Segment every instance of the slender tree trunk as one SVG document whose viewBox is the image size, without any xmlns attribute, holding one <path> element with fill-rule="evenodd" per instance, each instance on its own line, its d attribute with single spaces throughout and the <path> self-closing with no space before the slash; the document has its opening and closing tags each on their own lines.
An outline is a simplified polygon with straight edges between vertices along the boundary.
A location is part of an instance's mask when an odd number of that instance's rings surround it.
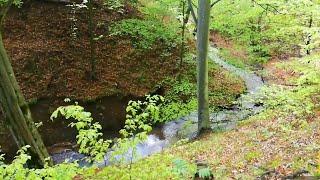
<svg viewBox="0 0 320 180">
<path fill-rule="evenodd" d="M 210 6 L 210 0 L 199 0 L 198 20 L 197 37 L 197 49 L 198 71 L 198 117 L 199 121 L 198 125 L 199 133 L 204 129 L 209 129 L 210 127 L 209 111 L 208 96 L 208 61 L 207 57 L 208 55 L 209 33 Z"/>
<path fill-rule="evenodd" d="M 95 80 L 97 78 L 96 75 L 96 57 L 94 37 L 94 30 L 93 13 L 93 0 L 88 0 L 88 27 L 90 42 L 90 61 L 91 67 L 90 78 L 91 80 Z"/>
<path fill-rule="evenodd" d="M 17 82 L 9 59 L 4 46 L 2 36 L 1 34 L 2 30 L 2 23 L 6 13 L 11 4 L 9 2 L 6 7 L 2 7 L 0 16 L 1 20 L 0 29 L 0 103 L 4 112 L 6 123 L 16 142 L 19 148 L 26 145 L 31 145 L 30 151 L 33 158 L 34 162 L 40 165 L 45 165 L 46 159 L 49 155 L 45 147 L 41 137 L 35 125 L 31 115 L 30 110 L 21 92 Z M 50 163 L 51 165 L 51 161 L 46 161 Z"/>
<path fill-rule="evenodd" d="M 185 44 L 185 35 L 186 23 L 187 23 L 185 19 L 185 0 L 182 0 L 182 18 L 183 16 L 182 21 L 182 27 L 181 42 L 181 46 L 180 61 L 180 67 L 182 67 L 183 63 L 184 54 Z"/>
</svg>

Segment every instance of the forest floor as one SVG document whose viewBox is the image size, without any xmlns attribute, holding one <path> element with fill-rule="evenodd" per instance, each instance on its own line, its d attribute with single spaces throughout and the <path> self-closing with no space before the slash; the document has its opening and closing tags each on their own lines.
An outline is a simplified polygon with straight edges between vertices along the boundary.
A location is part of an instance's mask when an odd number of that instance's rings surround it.
<svg viewBox="0 0 320 180">
<path fill-rule="evenodd" d="M 96 35 L 104 35 L 102 39 L 96 41 L 96 80 L 89 79 L 90 67 L 90 51 L 87 13 L 83 8 L 73 11 L 71 7 L 64 4 L 39 1 L 25 2 L 20 9 L 12 8 L 6 18 L 3 36 L 6 48 L 23 94 L 29 102 L 39 108 L 34 108 L 40 114 L 36 121 L 42 121 L 44 125 L 40 129 L 45 142 L 49 142 L 50 145 L 57 143 L 48 131 L 64 139 L 59 131 L 66 131 L 62 134 L 68 134 L 64 127 L 68 123 L 52 123 L 48 118 L 53 110 L 64 103 L 63 99 L 68 98 L 81 102 L 95 102 L 102 98 L 115 96 L 126 97 L 120 103 L 116 102 L 110 105 L 115 107 L 106 107 L 115 109 L 122 105 L 123 101 L 130 98 L 140 98 L 148 94 L 160 93 L 165 96 L 177 86 L 184 87 L 183 82 L 191 83 L 193 90 L 196 86 L 196 62 L 187 58 L 180 67 L 180 49 L 176 47 L 170 49 L 170 56 L 162 56 L 168 52 L 168 47 L 161 42 L 157 42 L 149 49 L 140 49 L 134 46 L 134 40 L 127 36 L 111 36 L 110 27 L 114 24 L 126 19 L 144 19 L 142 13 L 127 3 L 122 12 L 115 11 L 102 6 L 103 2 L 95 2 L 94 22 L 96 26 L 94 31 Z M 214 64 L 210 64 L 210 106 L 229 107 L 237 97 L 246 90 L 242 80 Z M 0 143 L 4 152 L 14 155 L 16 149 L 13 144 L 6 146 L 11 139 L 3 124 L 3 118 L 0 111 L 0 133 L 2 137 Z M 182 101 L 186 102 L 195 97 L 194 91 L 189 97 L 182 97 Z M 109 111 L 117 113 L 124 113 L 126 109 Z M 105 127 L 107 123 L 100 122 L 108 132 L 111 127 Z M 188 44 L 190 50 L 194 49 L 194 42 Z M 117 100 L 115 97 L 110 99 Z"/>
<path fill-rule="evenodd" d="M 74 17 L 70 7 L 60 3 L 53 3 L 34 1 L 23 5 L 21 9 L 14 9 L 10 11 L 5 23 L 4 36 L 5 45 L 12 62 L 15 73 L 25 97 L 30 101 L 43 98 L 54 99 L 63 99 L 67 97 L 73 99 L 87 101 L 92 101 L 102 97 L 116 95 L 138 97 L 142 97 L 147 94 L 156 92 L 158 85 L 168 77 L 175 78 L 179 75 L 183 76 L 196 69 L 185 62 L 182 67 L 178 66 L 180 60 L 179 56 L 180 50 L 176 48 L 171 50 L 171 56 L 163 57 L 167 47 L 163 44 L 159 43 L 150 49 L 144 50 L 135 48 L 130 37 L 118 36 L 109 36 L 110 25 L 124 19 L 137 18 L 142 18 L 141 12 L 127 4 L 122 14 L 103 7 L 97 3 L 94 21 L 97 25 L 95 29 L 95 34 L 105 36 L 96 42 L 96 80 L 89 80 L 90 64 L 89 34 L 87 25 L 86 10 L 77 10 Z M 216 67 L 212 69 L 213 81 L 228 82 L 226 72 Z M 74 24 L 78 30 L 71 30 Z M 76 37 L 73 37 L 72 33 L 76 33 Z M 235 94 L 239 94 L 239 90 L 236 90 Z M 76 21 L 71 20 L 76 17 Z"/>
<path fill-rule="evenodd" d="M 164 52 L 165 47 L 160 45 L 156 46 L 151 50 L 142 51 L 134 48 L 130 39 L 123 37 L 109 36 L 109 31 L 111 24 L 130 18 L 141 18 L 141 14 L 134 8 L 127 5 L 122 14 L 108 9 L 99 4 L 95 4 L 94 23 L 97 24 L 94 33 L 98 35 L 105 35 L 101 40 L 96 41 L 96 80 L 90 80 L 89 76 L 90 70 L 90 58 L 89 35 L 87 23 L 87 12 L 83 9 L 77 10 L 73 15 L 72 8 L 60 3 L 52 3 L 40 1 L 34 1 L 24 5 L 21 9 L 11 11 L 7 17 L 5 24 L 4 35 L 5 44 L 18 80 L 24 95 L 29 100 L 42 98 L 59 99 L 68 97 L 72 99 L 92 101 L 101 97 L 114 95 L 116 94 L 136 96 L 142 96 L 155 90 L 156 85 L 169 75 L 174 76 L 177 72 L 175 65 L 178 61 L 178 50 L 173 50 L 171 58 L 162 59 L 160 55 Z M 73 26 L 78 29 L 72 29 Z"/>
<path fill-rule="evenodd" d="M 194 142 L 169 150 L 169 153 L 187 159 L 191 162 L 198 161 L 202 161 L 207 162 L 216 178 L 232 178 L 253 179 L 257 177 L 272 179 L 297 177 L 301 175 L 309 176 L 319 175 L 320 151 L 320 83 L 320 76 L 319 72 L 320 64 L 320 52 L 314 52 L 314 55 L 301 58 L 274 59 L 265 64 L 263 72 L 267 85 L 265 95 L 270 97 L 264 102 L 266 107 L 265 111 L 246 120 L 240 123 L 236 129 L 230 132 L 214 133 L 209 133 L 204 135 Z M 221 41 L 215 42 L 218 46 L 232 52 L 231 55 L 240 59 L 245 63 L 246 53 L 236 48 L 230 43 L 218 38 Z M 281 92 L 273 91 L 273 88 L 277 88 Z"/>
<path fill-rule="evenodd" d="M 213 176 L 217 179 L 279 179 L 296 178 L 302 176 L 320 176 L 320 170 L 320 76 L 319 72 L 320 64 L 320 52 L 314 52 L 314 55 L 298 58 L 291 58 L 279 60 L 273 60 L 264 65 L 264 76 L 267 81 L 267 85 L 263 91 L 265 109 L 262 113 L 253 116 L 239 123 L 235 129 L 227 132 L 205 133 L 195 141 L 183 144 L 179 144 L 161 153 L 140 161 L 133 165 L 132 171 L 124 170 L 120 170 L 114 167 L 107 167 L 93 177 L 97 179 L 105 177 L 127 178 L 126 174 L 143 179 L 144 175 L 133 173 L 142 170 L 141 168 L 148 168 L 144 172 L 151 178 L 165 179 L 176 178 L 171 172 L 178 167 L 176 163 L 178 158 L 190 162 L 190 167 L 194 166 L 197 162 L 204 162 L 211 169 Z M 230 51 L 234 51 L 233 44 L 226 44 L 223 42 L 214 42 L 219 47 Z M 188 167 L 180 164 L 180 178 L 184 178 L 188 177 Z M 231 53 L 245 61 L 246 56 L 244 52 L 235 52 Z M 116 175 L 112 176 L 112 171 L 117 171 Z"/>
</svg>

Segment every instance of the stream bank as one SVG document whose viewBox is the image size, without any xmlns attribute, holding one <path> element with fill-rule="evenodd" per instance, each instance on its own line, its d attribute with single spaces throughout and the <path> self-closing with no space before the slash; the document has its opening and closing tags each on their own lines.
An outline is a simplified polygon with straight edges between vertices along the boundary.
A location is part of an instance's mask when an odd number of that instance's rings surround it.
<svg viewBox="0 0 320 180">
<path fill-rule="evenodd" d="M 232 108 L 232 109 L 218 111 L 211 114 L 210 117 L 212 124 L 212 128 L 214 131 L 227 130 L 235 128 L 238 121 L 244 120 L 244 119 L 261 111 L 264 108 L 258 104 L 255 104 L 248 100 L 248 97 L 254 97 L 254 96 L 264 84 L 261 78 L 255 74 L 235 67 L 227 63 L 218 56 L 218 49 L 211 47 L 209 54 L 210 59 L 225 69 L 234 73 L 240 77 L 245 81 L 247 88 L 247 93 L 240 97 Z M 155 153 L 161 152 L 165 148 L 169 147 L 180 140 L 185 139 L 191 140 L 197 137 L 198 133 L 197 129 L 198 127 L 197 122 L 198 120 L 196 111 L 189 115 L 166 123 L 160 128 L 162 138 L 159 134 L 151 133 L 145 142 L 137 145 L 136 150 L 137 154 L 141 159 Z M 55 163 L 59 163 L 64 162 L 67 158 L 71 161 L 78 160 L 86 157 L 74 151 L 65 152 L 53 154 L 52 157 Z M 105 155 L 104 161 L 94 164 L 99 167 L 103 167 L 112 164 L 110 161 L 110 152 Z M 91 165 L 84 161 L 80 161 L 80 166 L 86 166 Z M 129 153 L 122 156 L 129 158 Z"/>
</svg>

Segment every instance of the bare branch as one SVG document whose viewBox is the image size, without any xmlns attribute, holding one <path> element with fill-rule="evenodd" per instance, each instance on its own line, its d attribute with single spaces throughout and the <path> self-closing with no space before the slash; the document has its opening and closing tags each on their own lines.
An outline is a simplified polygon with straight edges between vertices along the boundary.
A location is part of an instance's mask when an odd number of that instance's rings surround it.
<svg viewBox="0 0 320 180">
<path fill-rule="evenodd" d="M 217 0 L 211 4 L 211 8 L 221 1 L 222 0 Z"/>
<path fill-rule="evenodd" d="M 197 24 L 198 22 L 195 12 L 193 7 L 194 7 L 192 3 L 192 0 L 188 0 L 188 10 L 191 10 L 187 12 L 189 12 L 189 14 L 190 12 L 193 18 L 194 23 Z"/>
<path fill-rule="evenodd" d="M 270 11 L 274 13 L 275 14 L 281 14 L 281 12 L 279 12 L 279 10 L 274 6 L 270 4 L 261 4 L 256 1 L 257 0 L 252 0 L 253 3 L 259 6 L 267 12 L 269 11 L 270 13 Z M 271 10 L 268 9 L 273 9 Z"/>
</svg>

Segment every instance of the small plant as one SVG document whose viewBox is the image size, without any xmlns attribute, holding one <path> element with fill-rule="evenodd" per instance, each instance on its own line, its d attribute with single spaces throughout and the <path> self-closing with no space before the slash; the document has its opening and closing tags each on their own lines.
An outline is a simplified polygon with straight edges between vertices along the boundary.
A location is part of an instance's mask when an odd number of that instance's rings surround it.
<svg viewBox="0 0 320 180">
<path fill-rule="evenodd" d="M 152 125 L 160 119 L 159 113 L 160 111 L 159 104 L 163 102 L 164 100 L 162 96 L 154 95 L 155 96 L 146 95 L 146 101 L 142 102 L 143 101 L 130 101 L 126 109 L 127 114 L 126 116 L 126 120 L 124 128 L 120 132 L 123 138 L 118 139 L 116 145 L 115 149 L 112 154 L 114 162 L 115 161 L 127 163 L 128 161 L 127 157 L 121 155 L 130 152 L 130 162 L 132 163 L 137 156 L 136 151 L 136 146 L 146 140 L 148 134 L 152 129 Z M 119 157 L 123 157 L 120 160 Z M 118 157 L 118 160 L 115 159 Z"/>
<path fill-rule="evenodd" d="M 70 26 L 71 34 L 72 42 L 75 43 L 76 39 L 77 41 L 79 30 L 77 26 L 78 19 L 77 19 L 76 15 L 77 11 L 79 11 L 81 9 L 87 8 L 87 4 L 86 6 L 87 1 L 85 0 L 83 1 L 82 2 L 78 4 L 79 3 L 74 2 L 70 5 L 66 5 L 69 7 L 71 7 L 70 13 L 71 15 L 71 17 L 69 18 L 71 22 L 71 28 Z"/>
<path fill-rule="evenodd" d="M 129 152 L 132 151 L 132 160 L 135 153 L 135 147 L 146 139 L 148 134 L 152 129 L 151 125 L 159 120 L 159 104 L 164 101 L 163 97 L 155 95 L 154 96 L 146 95 L 146 101 L 130 101 L 126 109 L 127 114 L 124 128 L 119 132 L 123 137 L 117 140 L 113 148 L 114 149 L 113 153 L 114 161 L 118 156 L 122 157 L 120 161 L 127 161 L 126 157 L 122 155 Z M 101 131 L 102 127 L 98 122 L 92 122 L 94 121 L 89 112 L 84 111 L 84 107 L 79 106 L 77 102 L 76 105 L 62 106 L 52 113 L 51 120 L 56 119 L 60 114 L 67 119 L 73 119 L 77 122 L 71 122 L 68 126 L 75 127 L 78 131 L 77 140 L 77 144 L 79 144 L 79 152 L 89 156 L 88 161 L 101 161 L 109 149 L 112 142 L 111 140 L 103 140 Z M 70 99 L 66 99 L 65 102 L 70 102 Z"/>
<path fill-rule="evenodd" d="M 193 177 L 195 173 L 196 169 L 195 165 L 194 164 L 190 164 L 186 161 L 182 159 L 174 159 L 173 162 L 173 170 L 172 168 L 173 173 L 181 177 L 181 178 L 184 177 L 184 178 L 189 177 Z"/>
<path fill-rule="evenodd" d="M 81 147 L 79 148 L 79 152 L 90 156 L 89 161 L 98 161 L 103 159 L 106 153 L 109 148 L 111 141 L 102 139 L 102 133 L 100 132 L 102 128 L 98 122 L 93 123 L 93 119 L 90 112 L 85 112 L 83 107 L 79 106 L 77 102 L 75 105 L 65 106 L 60 107 L 55 111 L 51 115 L 50 119 L 53 120 L 57 118 L 60 113 L 63 116 L 67 119 L 73 119 L 77 121 L 69 124 L 69 126 L 74 127 L 78 130 L 78 135 L 76 136 L 77 140 L 77 144 Z"/>
<path fill-rule="evenodd" d="M 204 179 L 208 179 L 212 178 L 212 172 L 210 168 L 206 167 L 206 168 L 199 169 L 198 172 L 199 177 Z"/>
<path fill-rule="evenodd" d="M 247 152 L 249 153 L 245 154 L 245 157 L 244 157 L 246 161 L 251 162 L 262 156 L 263 155 L 259 152 L 257 151 L 253 151 L 251 152 Z"/>
<path fill-rule="evenodd" d="M 17 155 L 11 164 L 8 165 L 4 163 L 3 162 L 4 159 L 2 154 L 0 157 L 0 179 L 7 180 L 15 179 L 18 180 L 22 180 L 26 179 L 31 180 L 54 179 L 63 179 L 70 180 L 75 176 L 82 173 L 83 169 L 79 168 L 77 164 L 75 163 L 65 163 L 57 165 L 50 167 L 46 164 L 45 167 L 41 169 L 31 169 L 27 167 L 27 163 L 30 159 L 31 161 L 31 156 L 26 153 L 29 147 L 31 146 L 27 145 L 18 150 Z"/>
<path fill-rule="evenodd" d="M 105 0 L 104 3 L 104 5 L 108 8 L 106 9 L 115 10 L 120 13 L 123 13 L 124 4 L 124 0 Z"/>
</svg>

